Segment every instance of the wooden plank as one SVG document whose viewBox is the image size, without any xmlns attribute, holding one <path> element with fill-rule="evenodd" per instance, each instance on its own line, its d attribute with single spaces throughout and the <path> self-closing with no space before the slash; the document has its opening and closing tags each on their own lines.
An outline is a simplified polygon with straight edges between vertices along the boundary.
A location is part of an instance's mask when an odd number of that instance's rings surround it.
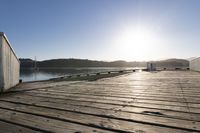
<svg viewBox="0 0 200 133">
<path fill-rule="evenodd" d="M 65 91 L 61 91 L 57 90 L 53 89 L 55 90 L 42 91 L 42 92 L 38 90 L 36 91 L 30 91 L 32 92 L 41 93 L 45 93 L 45 92 L 49 94 L 62 95 L 68 96 L 69 97 L 71 96 L 76 97 L 74 96 L 81 97 L 91 98 L 100 99 L 107 99 L 123 101 L 132 101 L 134 98 L 133 96 L 133 98 L 117 97 L 119 96 L 106 95 L 90 94 L 86 93 L 88 94 L 78 93 L 79 94 L 75 93 L 71 93 L 67 92 L 65 94 Z M 178 101 L 172 101 L 156 99 L 148 99 L 147 97 L 147 99 L 140 96 L 136 97 L 135 96 L 135 101 L 135 102 L 140 103 L 146 103 L 162 105 L 175 106 L 185 107 L 189 106 L 186 104 L 190 103 L 190 107 L 196 108 L 200 108 L 200 102 L 198 103 L 189 102 L 185 101 L 182 97 L 180 102 L 180 100 Z"/>
<path fill-rule="evenodd" d="M 160 116 L 163 117 L 167 117 L 179 119 L 184 119 L 189 120 L 200 121 L 200 115 L 198 114 L 188 113 L 190 112 L 175 111 L 165 110 L 153 108 L 149 108 L 133 106 L 133 107 L 121 105 L 108 104 L 104 103 L 92 102 L 79 101 L 73 100 L 66 100 L 53 98 L 41 97 L 34 97 L 23 95 L 22 96 L 18 96 L 6 98 L 4 98 L 4 100 L 9 101 L 15 101 L 25 103 L 27 102 L 22 102 L 25 101 L 30 101 L 27 103 L 36 105 L 37 103 L 41 103 L 43 105 L 48 106 L 48 105 L 54 106 L 55 103 L 56 105 L 56 106 L 68 108 L 75 109 L 76 111 L 77 107 L 83 110 L 82 108 L 86 109 L 86 112 L 94 109 L 103 109 L 102 112 L 107 112 L 107 110 L 118 111 L 133 113 L 148 114 L 152 114 L 150 113 L 153 112 L 158 112 L 163 115 Z M 153 116 L 155 114 L 153 113 L 152 113 Z M 3 100 L 2 97 L 1 100 Z M 62 109 L 64 108 L 60 108 Z M 52 104 L 53 102 L 53 105 Z"/>
<path fill-rule="evenodd" d="M 3 121 L 0 121 L 0 133 L 41 133 L 41 132 L 33 130 L 29 128 L 23 127 L 22 126 L 7 122 Z"/>
<path fill-rule="evenodd" d="M 19 111 L 20 112 L 27 113 L 31 112 L 31 114 L 49 117 L 65 121 L 75 121 L 79 123 L 91 125 L 93 125 L 96 127 L 110 129 L 111 131 L 130 132 L 135 132 L 139 130 L 141 126 L 142 128 L 143 126 L 143 131 L 146 132 L 150 130 L 156 130 L 161 132 L 163 130 L 170 132 L 170 131 L 174 132 L 189 131 L 198 131 L 198 129 L 193 129 L 187 128 L 190 126 L 184 127 L 179 127 L 176 122 L 176 125 L 174 125 L 174 129 L 172 128 L 167 128 L 166 129 L 167 125 L 162 125 L 162 123 L 161 123 L 156 126 L 152 123 L 146 124 L 148 123 L 143 122 L 139 123 L 137 121 L 131 122 L 123 120 L 119 120 L 110 118 L 107 118 L 90 115 L 64 111 L 52 109 L 33 107 L 35 106 L 19 105 L 21 106 L 14 105 L 10 103 L 8 104 L 0 104 L 5 106 L 2 107 L 14 110 L 17 112 Z M 180 128 L 186 129 L 184 130 L 177 130 Z M 186 125 L 190 123 L 188 122 L 187 122 Z M 183 123 L 178 123 L 181 124 L 185 124 Z M 143 119 L 142 117 L 139 119 Z"/>
<path fill-rule="evenodd" d="M 40 89 L 36 90 L 37 92 L 41 91 L 46 92 L 53 92 L 69 94 L 77 94 L 84 95 L 101 96 L 107 96 L 121 98 L 133 99 L 132 98 L 142 95 L 141 96 L 149 98 L 148 97 L 152 98 L 155 97 L 163 98 L 161 97 L 171 98 L 169 99 L 174 98 L 180 97 L 184 94 L 176 94 L 174 95 L 170 93 L 168 94 L 160 95 L 160 93 L 156 94 L 155 95 L 155 91 L 153 94 L 145 93 L 147 91 L 142 91 L 138 93 L 133 92 L 125 93 L 118 93 L 111 91 L 112 92 L 106 91 L 104 92 L 96 90 L 96 89 L 91 90 L 82 92 L 80 90 L 76 90 L 75 92 L 75 88 L 73 91 L 63 88 L 62 89 L 55 87 L 56 88 L 52 88 Z"/>
<path fill-rule="evenodd" d="M 199 103 L 200 99 L 200 98 L 190 98 L 190 97 L 188 98 L 187 96 L 179 95 L 179 97 L 165 97 L 167 96 L 154 97 L 150 98 L 146 96 L 142 95 L 138 95 L 134 97 L 130 98 L 132 97 L 120 97 L 109 95 L 111 96 L 107 95 L 109 96 L 104 95 L 92 94 L 91 95 L 82 93 L 83 94 L 79 93 L 78 94 L 74 93 L 65 93 L 64 91 L 60 91 L 55 89 L 54 90 L 42 91 L 36 90 L 38 91 L 32 91 L 30 92 L 41 93 L 39 92 L 44 93 L 46 93 L 51 94 L 51 93 L 60 95 L 71 96 L 75 97 L 76 96 L 83 97 L 85 96 L 93 98 L 97 98 L 101 97 L 99 98 L 109 99 L 109 98 L 113 100 L 118 100 L 123 101 L 123 100 L 127 101 L 134 98 L 141 99 L 145 100 L 146 99 L 150 101 L 153 100 L 167 101 L 172 102 L 171 104 L 172 106 L 174 101 L 175 102 L 185 103 L 185 100 L 182 98 L 186 98 L 187 99 L 187 103 L 191 103 L 192 106 L 192 103 L 197 104 L 195 103 Z M 179 103 L 175 104 L 176 105 Z M 175 100 L 172 100 L 173 99 Z"/>
<path fill-rule="evenodd" d="M 40 116 L 38 116 L 31 114 L 18 112 L 1 108 L 0 111 L 1 117 L 0 115 L 0 120 L 4 120 L 20 124 L 22 125 L 31 127 L 42 131 L 43 132 L 51 133 L 56 132 L 63 133 L 70 132 L 68 133 L 83 132 L 100 132 L 98 133 L 103 132 L 107 133 L 112 131 L 108 131 L 101 129 L 91 127 L 69 122 L 67 121 L 63 122 L 63 121 L 53 119 Z"/>
<path fill-rule="evenodd" d="M 43 84 L 41 83 L 27 84 L 15 90 L 23 90 L 23 87 L 27 87 L 29 91 L 20 93 L 12 93 L 0 97 L 0 113 L 4 114 L 0 116 L 0 120 L 6 120 L 12 122 L 14 117 L 14 122 L 28 126 L 43 130 L 47 130 L 49 126 L 53 126 L 49 131 L 60 132 L 64 132 L 63 128 L 68 124 L 67 131 L 71 132 L 76 131 L 74 127 L 78 126 L 78 129 L 84 129 L 83 133 L 93 131 L 93 128 L 103 132 L 105 131 L 146 132 L 172 132 L 193 131 L 200 132 L 200 101 L 200 89 L 200 75 L 192 72 L 172 72 L 146 73 L 135 73 L 128 75 L 92 82 L 80 82 L 67 84 L 67 82 L 52 82 Z M 51 122 L 45 125 L 45 120 Z M 11 116 L 14 112 L 18 115 Z M 30 116 L 34 118 L 30 120 Z"/>
<path fill-rule="evenodd" d="M 195 104 L 186 102 L 183 98 L 182 102 L 173 102 L 169 101 L 171 102 L 166 101 L 156 100 L 144 99 L 142 97 L 142 101 L 140 97 L 138 99 L 137 97 L 134 101 L 134 102 L 148 104 L 148 103 L 152 105 L 152 104 L 161 105 L 174 106 L 185 107 L 189 106 L 191 108 L 200 108 L 200 104 L 199 103 Z M 99 96 L 95 97 L 94 94 L 92 97 L 96 99 L 108 99 L 107 96 L 105 97 L 106 96 L 102 97 L 97 97 Z M 70 96 L 78 96 L 75 94 L 76 95 L 71 94 L 67 95 Z M 91 96 L 86 94 L 87 97 L 86 98 L 90 97 Z M 52 94 L 57 94 L 54 90 L 55 93 Z M 79 95 L 83 97 L 83 96 L 79 94 L 78 97 Z M 133 99 L 128 99 L 131 100 Z M 113 98 L 112 100 L 114 100 Z"/>
<path fill-rule="evenodd" d="M 137 107 L 142 108 L 157 109 L 165 111 L 176 111 L 181 112 L 185 113 L 184 112 L 188 113 L 189 111 L 187 107 L 183 108 L 184 107 L 179 107 L 183 109 L 181 111 L 178 106 L 177 108 L 176 106 L 176 109 L 172 108 L 174 109 L 171 109 L 170 106 L 167 108 L 163 108 L 161 105 L 161 107 L 157 105 L 157 106 L 148 105 L 147 103 L 147 106 L 143 106 L 140 104 L 138 105 L 137 103 L 133 104 L 125 103 L 127 104 L 121 103 L 116 103 L 112 101 L 112 102 L 107 101 L 87 100 L 83 101 L 85 100 L 72 99 L 68 98 L 64 98 L 50 97 L 53 98 L 55 100 L 59 99 L 62 100 L 68 100 L 72 103 L 77 101 L 77 102 L 81 103 L 82 102 L 90 102 L 90 104 L 93 103 L 97 104 L 98 103 L 107 104 L 103 106 L 109 105 L 107 106 L 115 105 L 124 107 L 123 108 L 123 110 L 134 110 L 132 109 Z M 199 109 L 194 108 L 190 107 L 190 104 L 188 104 L 188 105 L 190 109 L 190 113 L 200 114 L 199 113 Z M 51 98 L 48 96 L 41 96 L 45 98 Z"/>
<path fill-rule="evenodd" d="M 26 91 L 34 89 L 45 88 L 53 87 L 58 86 L 56 87 L 61 86 L 65 86 L 69 85 L 84 82 L 82 81 L 67 81 L 69 82 L 63 81 L 58 82 L 52 81 L 46 81 L 42 82 L 36 82 L 22 83 L 18 85 L 9 91 Z"/>
<path fill-rule="evenodd" d="M 108 110 L 103 114 L 99 114 L 95 112 L 100 112 L 96 110 L 98 109 L 92 109 L 91 112 L 94 112 L 88 115 L 97 115 L 103 117 L 112 119 L 113 122 L 115 118 L 116 119 L 120 119 L 119 118 L 124 120 L 129 121 L 140 123 L 146 123 L 152 125 L 159 125 L 165 127 L 169 127 L 179 129 L 191 130 L 195 130 L 200 131 L 200 122 L 183 120 L 178 119 L 174 118 L 166 118 L 158 116 L 148 115 L 140 114 L 128 113 L 124 112 L 116 113 L 117 112 L 113 113 L 112 112 Z M 70 109 L 66 108 L 65 109 L 65 113 L 66 111 L 73 112 L 85 113 L 89 114 L 87 112 L 83 112 L 82 109 L 83 108 L 76 108 L 76 111 L 71 107 Z M 58 110 L 59 104 L 57 103 L 51 103 L 47 103 L 49 108 L 57 109 L 57 113 L 60 114 Z M 40 105 L 44 107 L 48 107 L 43 104 L 45 103 L 40 102 L 38 103 L 36 103 L 33 105 L 30 102 L 29 106 L 32 106 Z M 95 121 L 95 120 L 94 116 L 93 118 L 86 115 L 84 119 L 87 119 Z M 69 118 L 74 115 L 71 112 L 71 115 L 69 112 L 69 116 L 66 116 L 66 118 Z M 74 114 L 75 116 L 82 117 L 83 119 L 83 114 L 79 115 L 78 114 Z M 0 104 L 1 106 L 5 107 L 9 104 Z M 28 111 L 32 111 L 33 113 L 35 109 L 32 109 L 35 107 L 33 107 Z M 59 106 L 63 107 L 61 108 L 66 107 L 64 104 Z M 50 110 L 48 111 L 47 109 L 47 114 L 51 112 Z M 25 107 L 25 110 L 29 108 L 27 107 Z M 121 126 L 120 122 L 121 121 L 116 122 L 119 123 Z M 109 114 L 110 116 L 106 115 L 104 114 Z M 119 128 L 122 129 L 123 129 L 123 127 Z M 23 106 L 19 106 L 20 108 Z M 15 107 L 15 109 L 17 108 L 19 107 Z M 199 127 L 199 129 L 197 128 L 195 127 Z M 24 103 L 24 104 L 28 105 L 25 103 Z M 10 109 L 12 107 L 11 105 Z M 41 111 L 42 110 L 38 111 L 41 112 Z M 116 117 L 113 117 L 114 115 Z M 56 115 L 56 113 L 54 114 Z M 112 117 L 110 117 L 111 115 Z M 99 117 L 98 119 L 100 119 Z"/>
<path fill-rule="evenodd" d="M 58 95 L 48 94 L 49 93 L 43 94 L 32 92 L 27 92 L 26 94 L 39 97 L 42 96 L 42 97 L 53 98 L 69 100 L 73 100 L 86 101 L 90 102 L 95 101 L 95 102 L 104 103 L 115 104 L 125 106 L 138 106 L 142 107 L 151 108 L 167 110 L 177 111 L 188 112 L 188 107 L 185 106 L 185 107 L 174 106 L 166 105 L 151 104 L 147 103 L 140 103 L 134 102 L 136 103 L 132 102 L 134 103 L 123 101 L 116 101 L 100 99 L 92 99 L 77 97 L 70 97 Z M 190 112 L 197 113 L 199 113 L 200 111 L 200 109 L 198 108 L 189 107 L 191 108 Z M 184 100 L 185 99 L 181 100 L 184 101 Z"/>
<path fill-rule="evenodd" d="M 76 94 L 62 93 L 57 93 L 56 91 L 52 92 L 36 91 L 30 91 L 26 93 L 46 94 L 53 95 L 55 95 L 69 97 L 76 97 L 83 98 L 98 99 L 103 99 L 107 100 L 105 99 L 116 101 L 127 102 L 131 101 L 136 98 L 141 98 L 145 99 L 147 97 L 144 97 L 141 95 L 136 96 L 132 98 L 119 98 L 115 97 L 103 96 L 98 96 L 100 97 L 93 95 L 89 95 L 85 94 L 85 95 L 80 94 Z M 183 98 L 184 97 L 173 98 L 167 98 L 163 97 L 159 98 L 155 97 L 153 99 L 157 100 L 170 101 L 170 99 L 173 102 L 174 101 L 177 102 L 175 101 L 180 102 L 185 102 Z M 173 99 L 173 101 L 172 100 L 171 99 Z"/>
<path fill-rule="evenodd" d="M 149 95 L 147 92 L 146 94 L 146 90 L 144 93 L 144 91 L 140 93 L 139 94 L 142 94 L 142 97 L 156 97 L 161 98 L 165 97 L 170 99 L 174 98 L 172 99 L 176 99 L 177 96 L 180 96 L 178 97 L 183 96 L 183 95 L 184 94 L 180 93 L 177 95 L 177 94 L 173 96 L 173 93 L 172 92 L 164 95 L 160 95 L 160 92 L 155 92 L 152 90 L 153 95 Z M 68 93 L 66 92 L 74 93 L 74 91 L 73 91 L 72 92 L 65 88 L 62 88 L 62 89 L 55 87 L 57 88 L 40 89 L 47 92 L 52 91 L 63 92 Z M 132 98 L 138 96 L 138 95 L 137 93 L 133 95 L 130 94 L 133 94 L 129 92 L 129 93 L 124 94 L 122 93 L 116 95 L 121 96 L 121 98 Z M 113 92 L 113 89 L 111 94 L 109 91 L 103 92 L 100 90 L 96 92 L 100 93 L 99 94 L 104 95 L 108 94 L 116 96 L 115 95 L 117 94 Z M 196 98 L 197 102 L 200 98 L 199 95 L 195 97 L 190 96 L 188 96 L 185 94 L 184 96 L 189 98 L 192 97 L 193 99 Z M 95 89 L 87 91 L 89 95 L 90 94 L 94 94 L 95 95 L 95 90 L 97 89 Z M 83 93 L 79 90 L 78 92 L 76 91 L 75 91 L 78 95 L 79 92 L 79 94 Z M 77 90 L 78 89 L 74 89 L 72 90 Z M 90 93 L 93 92 L 94 92 L 94 93 Z M 98 88 L 97 86 L 96 88 Z M 85 91 L 84 93 L 86 93 Z M 156 93 L 158 94 L 155 94 Z"/>
</svg>

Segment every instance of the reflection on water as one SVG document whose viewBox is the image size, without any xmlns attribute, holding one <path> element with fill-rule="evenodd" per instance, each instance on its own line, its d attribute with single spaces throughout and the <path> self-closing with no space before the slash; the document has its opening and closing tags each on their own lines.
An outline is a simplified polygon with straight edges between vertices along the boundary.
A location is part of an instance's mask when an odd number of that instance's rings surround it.
<svg viewBox="0 0 200 133">
<path fill-rule="evenodd" d="M 65 75 L 80 74 L 86 73 L 84 74 L 97 72 L 110 71 L 130 69 L 134 69 L 132 68 L 116 67 L 91 67 L 89 68 L 45 68 L 37 70 L 31 69 L 21 69 L 20 74 L 20 78 L 21 78 L 23 82 L 30 81 L 44 80 L 61 76 Z"/>
</svg>

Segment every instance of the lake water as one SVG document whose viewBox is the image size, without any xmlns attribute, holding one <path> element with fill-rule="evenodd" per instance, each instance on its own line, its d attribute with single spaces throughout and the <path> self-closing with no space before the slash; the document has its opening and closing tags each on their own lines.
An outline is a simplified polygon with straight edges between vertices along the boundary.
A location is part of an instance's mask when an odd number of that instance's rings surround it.
<svg viewBox="0 0 200 133">
<path fill-rule="evenodd" d="M 120 67 L 91 67 L 87 68 L 46 68 L 40 69 L 36 71 L 32 69 L 21 69 L 20 74 L 20 80 L 21 78 L 23 82 L 32 81 L 45 80 L 58 77 L 61 76 L 68 75 L 79 74 L 83 74 L 99 72 L 110 71 L 121 70 L 125 70 L 132 69 L 134 68 Z"/>
</svg>

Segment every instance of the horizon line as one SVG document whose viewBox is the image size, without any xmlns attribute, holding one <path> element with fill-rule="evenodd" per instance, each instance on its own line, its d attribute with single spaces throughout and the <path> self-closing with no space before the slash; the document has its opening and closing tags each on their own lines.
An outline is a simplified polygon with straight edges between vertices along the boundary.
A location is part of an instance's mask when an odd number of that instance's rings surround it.
<svg viewBox="0 0 200 133">
<path fill-rule="evenodd" d="M 93 59 L 79 58 L 74 58 L 68 57 L 70 58 L 53 58 L 49 59 L 37 60 L 35 61 L 45 61 L 52 60 L 67 59 L 65 60 L 69 59 L 82 60 L 96 61 L 105 62 L 114 62 L 118 61 L 131 62 L 149 62 L 160 61 L 169 60 L 172 59 L 170 60 L 174 59 L 181 60 L 185 60 L 190 61 L 190 58 L 184 59 L 186 58 L 167 58 L 163 59 L 151 60 L 125 60 L 121 59 L 115 60 L 103 60 Z M 26 57 L 28 58 L 21 58 L 21 57 L 18 59 L 27 59 L 36 60 L 32 58 L 30 58 Z M 193 58 L 195 57 L 190 57 Z M 197 58 L 196 56 L 195 58 Z"/>
</svg>

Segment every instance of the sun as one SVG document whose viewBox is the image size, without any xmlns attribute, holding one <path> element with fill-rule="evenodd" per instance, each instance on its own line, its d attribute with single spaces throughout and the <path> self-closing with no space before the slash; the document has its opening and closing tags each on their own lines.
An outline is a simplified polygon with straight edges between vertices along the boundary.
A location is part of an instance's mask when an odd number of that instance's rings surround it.
<svg viewBox="0 0 200 133">
<path fill-rule="evenodd" d="M 147 29 L 141 28 L 135 28 L 133 29 L 129 29 L 125 31 L 122 32 L 117 38 L 115 44 L 115 49 L 117 52 L 121 57 L 122 58 L 128 60 L 143 60 L 150 59 L 154 50 L 154 52 L 156 51 L 157 43 L 158 40 L 153 32 Z"/>
</svg>

